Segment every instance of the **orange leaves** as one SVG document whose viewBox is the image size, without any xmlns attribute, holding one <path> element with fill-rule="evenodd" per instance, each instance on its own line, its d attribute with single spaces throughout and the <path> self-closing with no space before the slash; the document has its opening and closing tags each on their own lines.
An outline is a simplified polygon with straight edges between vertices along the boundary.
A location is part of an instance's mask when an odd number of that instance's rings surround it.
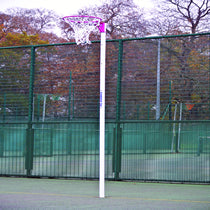
<svg viewBox="0 0 210 210">
<path fill-rule="evenodd" d="M 29 45 L 42 44 L 46 44 L 49 42 L 41 40 L 39 37 L 39 35 L 29 35 L 25 32 L 21 33 L 23 34 L 15 33 L 8 33 L 5 37 L 4 42 L 3 40 L 0 44 L 0 46 L 14 46 Z"/>
<path fill-rule="evenodd" d="M 4 39 L 6 35 L 5 30 L 5 28 L 3 24 L 0 24 L 0 42 Z"/>
<path fill-rule="evenodd" d="M 199 69 L 208 70 L 208 58 L 205 54 L 205 51 L 202 53 L 197 50 L 192 50 L 189 55 L 189 56 L 188 60 L 189 66 L 192 70 L 196 70 L 197 71 Z"/>
</svg>

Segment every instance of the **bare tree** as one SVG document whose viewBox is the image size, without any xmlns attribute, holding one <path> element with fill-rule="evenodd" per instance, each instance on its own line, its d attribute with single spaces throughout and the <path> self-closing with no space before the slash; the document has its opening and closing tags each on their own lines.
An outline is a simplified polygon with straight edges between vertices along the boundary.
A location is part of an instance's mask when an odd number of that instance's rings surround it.
<svg viewBox="0 0 210 210">
<path fill-rule="evenodd" d="M 56 28 L 56 25 L 59 21 L 58 15 L 54 12 L 50 10 L 44 9 L 31 9 L 17 8 L 7 9 L 6 13 L 0 12 L 0 43 L 4 37 L 9 33 L 25 33 L 25 32 L 29 35 L 33 35 L 38 34 L 41 40 L 48 41 L 51 43 L 58 43 L 67 41 L 57 35 L 56 32 L 59 32 L 58 28 Z"/>
<path fill-rule="evenodd" d="M 199 31 L 200 30 L 207 30 L 207 32 L 210 28 L 206 23 L 208 23 L 208 19 L 210 18 L 210 1 L 208 0 L 185 0 L 181 1 L 177 0 L 166 0 L 171 4 L 172 4 L 175 10 L 174 10 L 180 18 L 182 21 L 183 19 L 186 24 L 187 25 L 183 27 L 189 27 L 191 31 L 191 33 L 195 33 Z"/>
<path fill-rule="evenodd" d="M 134 4 L 133 0 L 126 0 L 128 1 L 120 0 L 107 0 L 100 6 L 99 6 L 88 8 L 81 9 L 78 13 L 80 15 L 86 15 L 97 16 L 103 19 L 103 21 L 107 23 L 107 37 L 112 39 L 117 38 L 139 37 L 148 34 L 147 29 L 147 23 L 140 8 L 136 5 Z M 65 35 L 68 39 L 71 39 L 72 35 L 72 30 L 67 24 L 63 23 L 62 24 L 62 30 Z M 97 36 L 94 38 L 98 38 Z"/>
<path fill-rule="evenodd" d="M 170 17 L 166 16 L 161 12 L 160 13 L 158 12 L 155 16 L 153 12 L 153 16 L 152 17 L 149 21 L 149 26 L 148 30 L 149 30 L 151 35 L 159 35 L 163 36 L 165 35 L 169 35 L 174 34 L 172 35 L 177 35 L 182 33 L 180 26 L 180 24 L 178 23 L 174 17 Z"/>
<path fill-rule="evenodd" d="M 13 31 L 13 27 L 11 23 L 11 15 L 6 14 L 2 12 L 0 12 L 0 25 L 4 26 L 3 27 L 4 32 L 6 33 L 11 32 Z"/>
<path fill-rule="evenodd" d="M 188 33 L 192 33 L 205 32 L 210 30 L 209 22 L 210 16 L 210 0 L 159 0 L 159 5 L 157 5 L 158 10 L 150 21 L 150 31 L 152 34 L 165 35 L 173 34 L 174 35 Z M 161 48 L 167 51 L 171 58 L 173 57 L 176 61 L 177 66 L 179 71 L 180 81 L 179 88 L 182 89 L 182 93 L 179 99 L 187 101 L 192 101 L 193 96 L 197 90 L 195 89 L 199 86 L 199 82 L 198 78 L 193 76 L 193 69 L 189 62 L 192 57 L 193 53 L 198 52 L 199 53 L 201 42 L 196 36 L 192 36 L 187 38 L 186 37 L 180 38 L 182 37 L 177 38 L 175 43 L 173 39 L 167 39 L 167 42 L 161 41 Z M 199 72 L 199 69 L 196 70 Z M 155 14 L 155 12 L 152 13 Z"/>
<path fill-rule="evenodd" d="M 210 16 L 210 0 L 163 0 L 160 4 L 160 9 L 161 15 L 170 20 L 171 20 L 170 23 L 176 23 L 176 26 L 179 26 L 179 30 L 192 33 L 208 31 L 210 30 L 209 22 Z"/>
<path fill-rule="evenodd" d="M 8 18 L 3 21 L 6 23 L 7 28 L 11 28 L 13 32 L 17 32 L 19 33 L 23 32 L 27 32 L 27 34 L 39 34 L 55 26 L 55 22 L 57 18 L 57 16 L 53 11 L 44 9 L 31 9 L 17 8 L 13 8 L 6 11 L 7 14 L 3 14 Z"/>
</svg>

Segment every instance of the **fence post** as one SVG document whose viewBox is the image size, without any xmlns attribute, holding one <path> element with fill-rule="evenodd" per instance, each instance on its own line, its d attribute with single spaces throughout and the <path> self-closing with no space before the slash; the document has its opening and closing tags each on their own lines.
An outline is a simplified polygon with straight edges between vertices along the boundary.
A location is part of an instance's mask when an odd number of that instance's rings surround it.
<svg viewBox="0 0 210 210">
<path fill-rule="evenodd" d="M 115 180 L 117 180 L 119 179 L 119 175 L 121 171 L 121 162 L 122 138 L 122 131 L 120 119 L 121 117 L 121 88 L 122 70 L 122 66 L 123 48 L 123 41 L 121 40 L 119 40 L 119 44 L 118 59 L 118 70 L 117 89 L 117 97 L 116 116 L 116 134 L 113 135 L 116 135 L 116 140 L 114 146 L 115 147 L 114 152 L 115 150 L 114 154 L 113 159 L 114 157 L 114 168 Z"/>
<path fill-rule="evenodd" d="M 75 100 L 74 102 L 75 97 L 74 92 L 74 85 L 72 88 L 72 119 L 74 119 L 74 106 Z"/>
<path fill-rule="evenodd" d="M 2 127 L 3 126 L 1 129 L 0 127 L 0 137 L 1 135 L 0 144 L 0 157 L 3 157 L 4 155 L 4 126 L 5 126 L 3 123 Z M 6 93 L 4 93 L 3 104 L 3 122 L 4 124 L 6 120 Z"/>
<path fill-rule="evenodd" d="M 34 83 L 34 79 L 35 61 L 35 47 L 33 46 L 31 46 L 31 58 L 30 75 L 29 94 L 28 119 L 28 123 L 26 139 L 26 150 L 25 163 L 25 167 L 27 174 L 27 176 L 30 176 L 33 168 L 33 157 L 34 139 L 34 132 L 32 118 L 33 120 L 33 107 Z"/>
<path fill-rule="evenodd" d="M 3 157 L 4 155 L 4 124 L 2 128 L 0 128 L 0 137 L 1 135 L 0 144 L 0 157 Z"/>
<path fill-rule="evenodd" d="M 208 35 L 209 40 L 208 44 L 209 42 L 208 50 L 209 48 L 208 56 L 209 54 L 209 73 L 208 71 L 209 75 L 209 79 L 208 77 L 209 83 L 209 120 L 210 118 L 210 35 Z"/>
<path fill-rule="evenodd" d="M 33 168 L 33 156 L 34 140 L 34 129 L 32 127 L 32 123 L 28 123 L 27 133 L 26 138 L 26 150 L 25 163 L 25 167 L 27 175 L 27 176 L 31 176 L 31 172 Z"/>
</svg>

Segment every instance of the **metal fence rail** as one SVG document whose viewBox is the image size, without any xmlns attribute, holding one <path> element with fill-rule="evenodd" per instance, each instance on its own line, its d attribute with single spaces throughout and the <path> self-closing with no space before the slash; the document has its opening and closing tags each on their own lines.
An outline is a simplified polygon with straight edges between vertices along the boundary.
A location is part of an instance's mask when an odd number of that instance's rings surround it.
<svg viewBox="0 0 210 210">
<path fill-rule="evenodd" d="M 176 125 L 182 123 L 182 129 L 180 133 L 172 134 L 173 123 L 167 121 L 163 122 L 135 122 L 121 121 L 121 139 L 116 139 L 117 129 L 117 124 L 112 122 L 107 122 L 106 127 L 106 178 L 113 179 L 128 179 L 189 182 L 209 182 L 210 168 L 209 156 L 210 144 L 209 140 L 210 134 L 209 128 L 210 122 L 174 122 Z M 26 151 L 26 134 L 28 131 L 27 124 L 21 126 L 9 124 L 5 129 L 1 123 L 1 134 L 4 138 L 4 142 L 3 151 L 1 148 L 0 165 L 0 175 L 23 175 L 53 177 L 95 178 L 98 178 L 99 167 L 98 122 L 57 122 L 34 124 L 33 133 L 33 146 L 29 152 Z M 32 158 L 31 164 L 26 164 Z"/>
<path fill-rule="evenodd" d="M 192 182 L 210 182 L 210 58 L 210 33 L 201 34 L 117 40 L 107 40 L 106 86 L 106 178 L 113 179 L 127 179 Z M 98 178 L 99 166 L 99 61 L 99 53 L 100 43 L 96 41 L 88 46 L 78 46 L 73 43 L 0 48 L 0 175 L 42 176 L 61 177 Z"/>
</svg>

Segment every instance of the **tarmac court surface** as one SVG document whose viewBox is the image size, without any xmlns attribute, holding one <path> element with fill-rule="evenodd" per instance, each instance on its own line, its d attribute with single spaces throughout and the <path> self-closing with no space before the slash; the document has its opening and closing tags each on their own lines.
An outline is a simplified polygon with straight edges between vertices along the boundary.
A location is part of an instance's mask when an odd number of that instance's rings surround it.
<svg viewBox="0 0 210 210">
<path fill-rule="evenodd" d="M 94 210 L 98 209 L 102 210 L 109 209 L 120 210 L 133 209 L 151 209 L 155 210 L 174 209 L 194 209 L 199 210 L 203 209 L 207 210 L 210 209 L 210 185 L 182 184 L 149 183 L 113 181 L 106 181 L 105 186 L 105 198 L 99 198 L 99 181 L 80 180 L 60 179 L 43 179 L 27 178 L 5 177 L 0 177 L 0 210 L 9 209 L 21 209 L 39 210 L 46 209 L 87 209 Z"/>
</svg>

